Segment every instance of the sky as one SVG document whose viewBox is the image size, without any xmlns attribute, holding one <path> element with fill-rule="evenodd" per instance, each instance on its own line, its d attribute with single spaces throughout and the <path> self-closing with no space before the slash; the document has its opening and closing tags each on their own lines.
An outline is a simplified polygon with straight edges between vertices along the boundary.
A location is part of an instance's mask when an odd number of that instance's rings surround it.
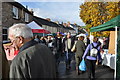
<svg viewBox="0 0 120 80">
<path fill-rule="evenodd" d="M 74 2 L 70 0 L 69 1 L 67 0 L 62 1 L 62 0 L 61 1 L 57 0 L 52 0 L 50 1 L 46 0 L 42 1 L 44 0 L 38 1 L 32 2 L 32 0 L 30 1 L 26 0 L 28 1 L 23 0 L 25 1 L 19 0 L 15 0 L 19 2 L 24 6 L 26 6 L 27 4 L 28 8 L 29 9 L 33 9 L 34 13 L 34 15 L 42 18 L 50 18 L 51 20 L 51 21 L 55 22 L 53 21 L 57 21 L 61 23 L 61 22 L 65 22 L 64 23 L 69 21 L 69 22 L 73 24 L 76 23 L 81 26 L 85 26 L 85 25 L 82 21 L 79 16 L 80 10 L 79 6 L 84 2 L 81 0 L 82 1 L 77 1 L 75 0 Z"/>
</svg>

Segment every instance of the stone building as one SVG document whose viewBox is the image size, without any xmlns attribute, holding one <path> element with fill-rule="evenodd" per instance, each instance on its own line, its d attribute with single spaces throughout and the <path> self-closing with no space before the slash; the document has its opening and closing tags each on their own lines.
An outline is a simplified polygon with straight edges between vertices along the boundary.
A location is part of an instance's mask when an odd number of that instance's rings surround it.
<svg viewBox="0 0 120 80">
<path fill-rule="evenodd" d="M 22 5 L 20 3 L 16 2 L 2 2 L 2 25 L 3 31 L 2 29 L 3 41 L 4 41 L 8 40 L 7 36 L 8 38 L 8 28 L 14 24 L 19 23 L 28 23 L 32 21 L 33 19 L 33 11 L 30 11 Z"/>
<path fill-rule="evenodd" d="M 45 19 L 38 17 L 34 16 L 33 20 L 37 23 L 41 25 L 42 25 L 43 28 L 51 32 L 51 33 L 55 33 L 60 31 L 60 26 L 57 24 L 51 21 L 49 21 Z"/>
</svg>

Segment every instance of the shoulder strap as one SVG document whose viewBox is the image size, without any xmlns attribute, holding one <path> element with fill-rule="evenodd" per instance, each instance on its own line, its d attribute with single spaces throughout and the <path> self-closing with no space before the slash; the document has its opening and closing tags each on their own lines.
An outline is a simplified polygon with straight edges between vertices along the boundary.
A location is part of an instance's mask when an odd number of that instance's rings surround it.
<svg viewBox="0 0 120 80">
<path fill-rule="evenodd" d="M 93 48 L 95 48 L 92 42 L 91 44 Z"/>
<path fill-rule="evenodd" d="M 101 45 L 97 44 L 96 48 L 97 48 Z"/>
<path fill-rule="evenodd" d="M 96 47 L 95 48 L 92 42 L 92 47 L 97 49 L 99 46 L 99 45 L 98 43 Z"/>
</svg>

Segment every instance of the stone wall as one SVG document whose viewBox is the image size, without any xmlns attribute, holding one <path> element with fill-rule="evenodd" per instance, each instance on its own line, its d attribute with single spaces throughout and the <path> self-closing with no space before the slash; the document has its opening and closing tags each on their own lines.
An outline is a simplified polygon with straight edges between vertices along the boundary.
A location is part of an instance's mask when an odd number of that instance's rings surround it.
<svg viewBox="0 0 120 80">
<path fill-rule="evenodd" d="M 13 7 L 14 5 L 12 5 L 10 2 L 2 2 L 2 26 L 3 28 L 8 29 L 10 26 L 12 26 L 13 24 L 16 24 L 16 23 L 26 23 L 25 21 L 25 13 L 26 11 L 23 10 L 23 9 L 21 9 L 19 7 L 17 7 L 18 8 L 18 19 L 13 18 Z M 31 22 L 33 20 L 33 14 L 30 14 L 28 13 L 29 16 L 29 22 L 27 22 L 28 23 Z M 6 35 L 7 38 L 7 35 Z M 8 32 L 7 33 L 8 33 Z M 5 36 L 4 37 L 5 37 Z M 6 38 L 5 38 L 6 39 Z"/>
<path fill-rule="evenodd" d="M 19 19 L 17 19 L 13 18 L 12 9 L 13 9 L 13 5 L 11 5 L 11 4 L 7 2 L 3 2 L 2 7 L 2 26 L 5 27 L 9 27 L 16 23 L 25 23 L 24 15 L 25 11 L 24 10 L 22 15 L 22 9 L 20 9 L 18 8 Z M 28 22 L 31 22 L 33 18 L 33 15 L 29 15 L 29 16 L 30 21 Z"/>
</svg>

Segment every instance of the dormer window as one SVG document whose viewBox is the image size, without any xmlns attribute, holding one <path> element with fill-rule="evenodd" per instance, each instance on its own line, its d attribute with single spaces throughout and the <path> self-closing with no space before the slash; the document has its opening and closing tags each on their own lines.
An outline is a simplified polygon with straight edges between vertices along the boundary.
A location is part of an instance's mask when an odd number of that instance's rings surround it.
<svg viewBox="0 0 120 80">
<path fill-rule="evenodd" d="M 18 19 L 18 8 L 14 6 L 13 7 L 13 18 Z"/>
<path fill-rule="evenodd" d="M 25 13 L 25 22 L 29 22 L 29 17 L 28 13 Z"/>
</svg>

